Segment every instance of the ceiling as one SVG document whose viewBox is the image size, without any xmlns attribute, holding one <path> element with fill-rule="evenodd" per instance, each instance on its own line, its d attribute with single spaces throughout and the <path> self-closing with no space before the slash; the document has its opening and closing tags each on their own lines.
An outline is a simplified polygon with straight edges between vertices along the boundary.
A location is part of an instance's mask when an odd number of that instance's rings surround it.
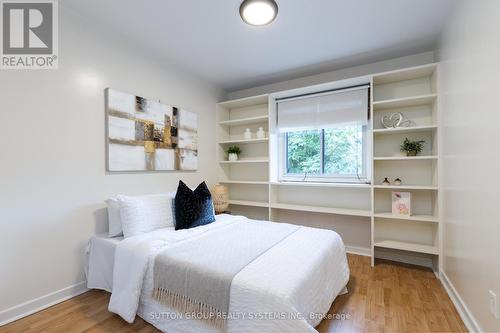
<svg viewBox="0 0 500 333">
<path fill-rule="evenodd" d="M 277 0 L 279 13 L 275 23 L 264 27 L 252 27 L 242 22 L 238 11 L 241 0 L 64 0 L 64 4 L 95 21 L 105 25 L 126 37 L 132 44 L 154 53 L 157 57 L 186 69 L 226 90 L 231 91 L 346 67 L 433 50 L 446 20 L 454 5 L 454 0 Z"/>
</svg>

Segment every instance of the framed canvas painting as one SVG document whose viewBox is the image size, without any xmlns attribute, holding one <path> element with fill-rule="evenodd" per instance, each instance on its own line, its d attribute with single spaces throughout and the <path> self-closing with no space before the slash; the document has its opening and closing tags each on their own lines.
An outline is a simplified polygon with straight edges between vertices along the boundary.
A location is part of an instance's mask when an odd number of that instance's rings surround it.
<svg viewBox="0 0 500 333">
<path fill-rule="evenodd" d="M 163 104 L 159 102 L 108 88 L 105 92 L 106 114 L 107 122 L 106 126 L 107 146 L 107 170 L 112 172 L 137 171 L 160 171 L 197 170 L 197 157 L 198 153 L 197 136 L 197 114 L 175 107 Z"/>
<path fill-rule="evenodd" d="M 392 214 L 396 215 L 405 216 L 411 216 L 411 193 L 409 192 L 392 192 Z"/>
</svg>

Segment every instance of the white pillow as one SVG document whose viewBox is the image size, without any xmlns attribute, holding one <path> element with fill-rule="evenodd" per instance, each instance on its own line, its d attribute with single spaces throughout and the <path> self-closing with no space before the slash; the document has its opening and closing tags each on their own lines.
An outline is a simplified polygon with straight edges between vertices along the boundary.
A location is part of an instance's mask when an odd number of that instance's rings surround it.
<svg viewBox="0 0 500 333">
<path fill-rule="evenodd" d="M 166 194 L 160 194 L 135 197 L 120 195 L 116 196 L 120 207 L 120 213 L 123 233 L 125 238 L 149 232 L 160 228 L 171 227 L 175 226 L 172 211 L 172 195 L 168 193 Z"/>
<path fill-rule="evenodd" d="M 108 217 L 108 223 L 109 229 L 108 233 L 110 237 L 122 236 L 123 235 L 121 218 L 120 213 L 120 206 L 118 201 L 116 197 L 109 199 L 105 201 L 107 205 Z"/>
</svg>

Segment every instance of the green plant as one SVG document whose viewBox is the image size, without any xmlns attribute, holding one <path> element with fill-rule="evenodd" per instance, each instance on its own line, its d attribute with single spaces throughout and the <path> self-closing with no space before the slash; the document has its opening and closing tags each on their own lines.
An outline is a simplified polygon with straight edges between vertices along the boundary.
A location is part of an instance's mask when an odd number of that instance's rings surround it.
<svg viewBox="0 0 500 333">
<path fill-rule="evenodd" d="M 399 149 L 403 152 L 405 152 L 409 155 L 416 155 L 422 151 L 425 141 L 423 140 L 415 141 L 411 141 L 407 138 L 405 138 Z"/>
<path fill-rule="evenodd" d="M 230 154 L 235 154 L 239 156 L 241 153 L 241 149 L 237 146 L 232 146 L 228 148 L 227 153 Z"/>
</svg>

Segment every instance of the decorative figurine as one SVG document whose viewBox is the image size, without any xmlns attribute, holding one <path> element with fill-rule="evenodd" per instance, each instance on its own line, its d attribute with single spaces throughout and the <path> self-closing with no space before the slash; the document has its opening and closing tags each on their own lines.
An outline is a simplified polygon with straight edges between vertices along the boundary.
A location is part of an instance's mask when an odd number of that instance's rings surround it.
<svg viewBox="0 0 500 333">
<path fill-rule="evenodd" d="M 384 116 L 381 118 L 381 122 L 382 126 L 386 128 L 386 129 L 402 127 L 410 127 L 415 126 L 415 123 L 411 120 L 405 119 L 403 114 L 401 112 L 397 112 L 395 113 L 394 113 L 389 116 Z"/>
<path fill-rule="evenodd" d="M 244 133 L 244 139 L 248 140 L 252 138 L 252 134 L 249 128 L 246 128 L 245 132 Z"/>
<path fill-rule="evenodd" d="M 263 127 L 259 127 L 258 131 L 256 133 L 257 138 L 262 139 L 266 137 L 265 130 L 264 132 Z"/>
<path fill-rule="evenodd" d="M 390 182 L 387 177 L 385 177 L 383 183 L 382 181 L 382 185 L 388 186 L 389 184 L 390 186 Z"/>
<path fill-rule="evenodd" d="M 402 182 L 400 178 L 396 178 L 393 183 L 394 185 L 399 186 L 403 183 Z"/>
<path fill-rule="evenodd" d="M 389 116 L 383 116 L 381 120 L 382 125 L 386 128 L 396 128 L 400 126 L 404 118 L 403 114 L 399 112 L 395 112 L 397 113 L 394 113 Z"/>
</svg>

